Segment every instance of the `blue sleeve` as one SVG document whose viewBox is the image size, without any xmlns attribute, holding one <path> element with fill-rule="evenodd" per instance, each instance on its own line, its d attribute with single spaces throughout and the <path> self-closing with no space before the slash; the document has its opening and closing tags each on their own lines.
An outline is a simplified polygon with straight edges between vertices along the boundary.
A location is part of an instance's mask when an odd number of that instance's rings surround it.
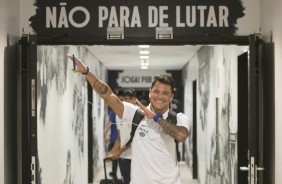
<svg viewBox="0 0 282 184">
<path fill-rule="evenodd" d="M 112 123 L 116 123 L 116 113 L 115 112 L 111 110 L 109 115 L 109 119 Z"/>
<path fill-rule="evenodd" d="M 118 132 L 116 122 L 116 116 L 115 112 L 111 110 L 109 115 L 109 119 L 112 123 L 111 127 L 110 140 L 111 144 L 114 144 L 115 141 L 118 137 Z"/>
</svg>

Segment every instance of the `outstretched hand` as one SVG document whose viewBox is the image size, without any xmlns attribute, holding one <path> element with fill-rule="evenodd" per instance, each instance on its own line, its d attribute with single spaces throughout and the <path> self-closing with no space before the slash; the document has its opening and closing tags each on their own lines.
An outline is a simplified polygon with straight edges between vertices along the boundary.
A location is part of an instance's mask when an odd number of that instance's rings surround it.
<svg viewBox="0 0 282 184">
<path fill-rule="evenodd" d="M 146 107 L 137 99 L 136 101 L 138 106 L 144 111 L 144 115 L 149 119 L 153 119 L 153 118 L 156 114 L 150 110 L 150 109 Z"/>
<path fill-rule="evenodd" d="M 67 54 L 67 56 L 70 60 L 72 63 L 74 59 L 75 64 L 75 68 L 73 69 L 71 69 L 75 72 L 83 73 L 87 72 L 87 68 L 81 60 L 77 58 L 73 57 L 73 55 Z"/>
</svg>

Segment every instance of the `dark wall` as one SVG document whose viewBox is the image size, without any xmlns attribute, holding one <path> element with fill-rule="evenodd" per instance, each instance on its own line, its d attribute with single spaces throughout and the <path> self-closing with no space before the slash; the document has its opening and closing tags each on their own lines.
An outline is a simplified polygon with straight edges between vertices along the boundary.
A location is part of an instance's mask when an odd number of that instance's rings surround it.
<svg viewBox="0 0 282 184">
<path fill-rule="evenodd" d="M 108 84 L 111 88 L 113 90 L 119 87 L 116 81 L 120 72 L 121 72 L 123 71 L 115 70 L 108 70 Z"/>
<path fill-rule="evenodd" d="M 175 98 L 181 101 L 182 103 L 183 101 L 184 95 L 183 91 L 184 93 L 184 88 L 182 80 L 182 71 L 180 70 L 169 70 L 167 71 L 169 74 L 170 72 L 175 81 L 175 87 L 176 89 Z"/>
<path fill-rule="evenodd" d="M 19 76 L 18 61 L 19 59 L 18 48 L 17 44 L 12 46 L 6 46 L 4 54 L 4 89 L 4 160 L 5 164 L 4 173 L 5 179 L 4 184 L 12 184 L 17 183 L 17 124 L 17 93 L 18 89 L 17 82 L 17 77 Z"/>
<path fill-rule="evenodd" d="M 263 105 L 264 113 L 263 117 L 264 129 L 264 147 L 263 166 L 266 168 L 263 172 L 264 176 L 263 183 L 271 184 L 275 184 L 275 69 L 274 71 L 275 65 L 274 60 L 275 50 L 274 43 L 265 43 L 263 51 L 263 83 L 264 87 L 263 88 L 264 94 Z"/>
</svg>

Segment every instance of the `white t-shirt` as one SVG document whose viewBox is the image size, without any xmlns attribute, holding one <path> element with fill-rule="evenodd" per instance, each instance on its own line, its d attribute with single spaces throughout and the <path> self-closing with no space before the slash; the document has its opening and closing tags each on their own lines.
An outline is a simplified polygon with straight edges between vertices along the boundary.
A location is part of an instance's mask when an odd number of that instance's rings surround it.
<svg viewBox="0 0 282 184">
<path fill-rule="evenodd" d="M 180 184 L 179 170 L 177 160 L 176 153 L 176 149 L 174 139 L 170 136 L 164 133 L 161 126 L 157 123 L 144 117 L 140 123 L 137 128 L 131 145 L 132 149 L 131 174 L 131 184 Z M 137 107 L 133 105 L 127 105 L 130 103 L 124 103 L 124 111 L 122 121 L 132 121 L 134 115 Z M 190 123 L 187 116 L 182 113 L 177 113 L 177 126 L 183 126 L 190 130 Z M 168 111 L 163 114 L 164 120 L 168 115 Z"/>
</svg>

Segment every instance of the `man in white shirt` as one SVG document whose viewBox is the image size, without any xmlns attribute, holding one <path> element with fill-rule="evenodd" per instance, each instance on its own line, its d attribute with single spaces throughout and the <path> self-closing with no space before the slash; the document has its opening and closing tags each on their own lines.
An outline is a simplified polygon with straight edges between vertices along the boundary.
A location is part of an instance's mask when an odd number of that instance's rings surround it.
<svg viewBox="0 0 282 184">
<path fill-rule="evenodd" d="M 184 142 L 189 135 L 191 125 L 186 115 L 179 113 L 177 115 L 177 123 L 176 125 L 166 120 L 170 107 L 171 102 L 174 96 L 174 81 L 171 76 L 167 75 L 156 76 L 149 90 L 150 106 L 144 107 L 137 99 L 137 103 L 141 108 L 145 116 L 138 126 L 131 145 L 132 149 L 131 178 L 131 184 L 180 184 L 179 170 L 177 163 L 174 138 L 180 142 Z M 94 90 L 104 99 L 106 103 L 117 115 L 122 121 L 132 122 L 135 113 L 138 107 L 132 104 L 126 102 L 122 102 L 112 91 L 108 85 L 96 77 L 80 60 L 76 58 L 75 63 L 76 67 L 74 71 L 84 74 Z M 69 60 L 73 59 L 72 55 L 68 55 Z"/>
</svg>

